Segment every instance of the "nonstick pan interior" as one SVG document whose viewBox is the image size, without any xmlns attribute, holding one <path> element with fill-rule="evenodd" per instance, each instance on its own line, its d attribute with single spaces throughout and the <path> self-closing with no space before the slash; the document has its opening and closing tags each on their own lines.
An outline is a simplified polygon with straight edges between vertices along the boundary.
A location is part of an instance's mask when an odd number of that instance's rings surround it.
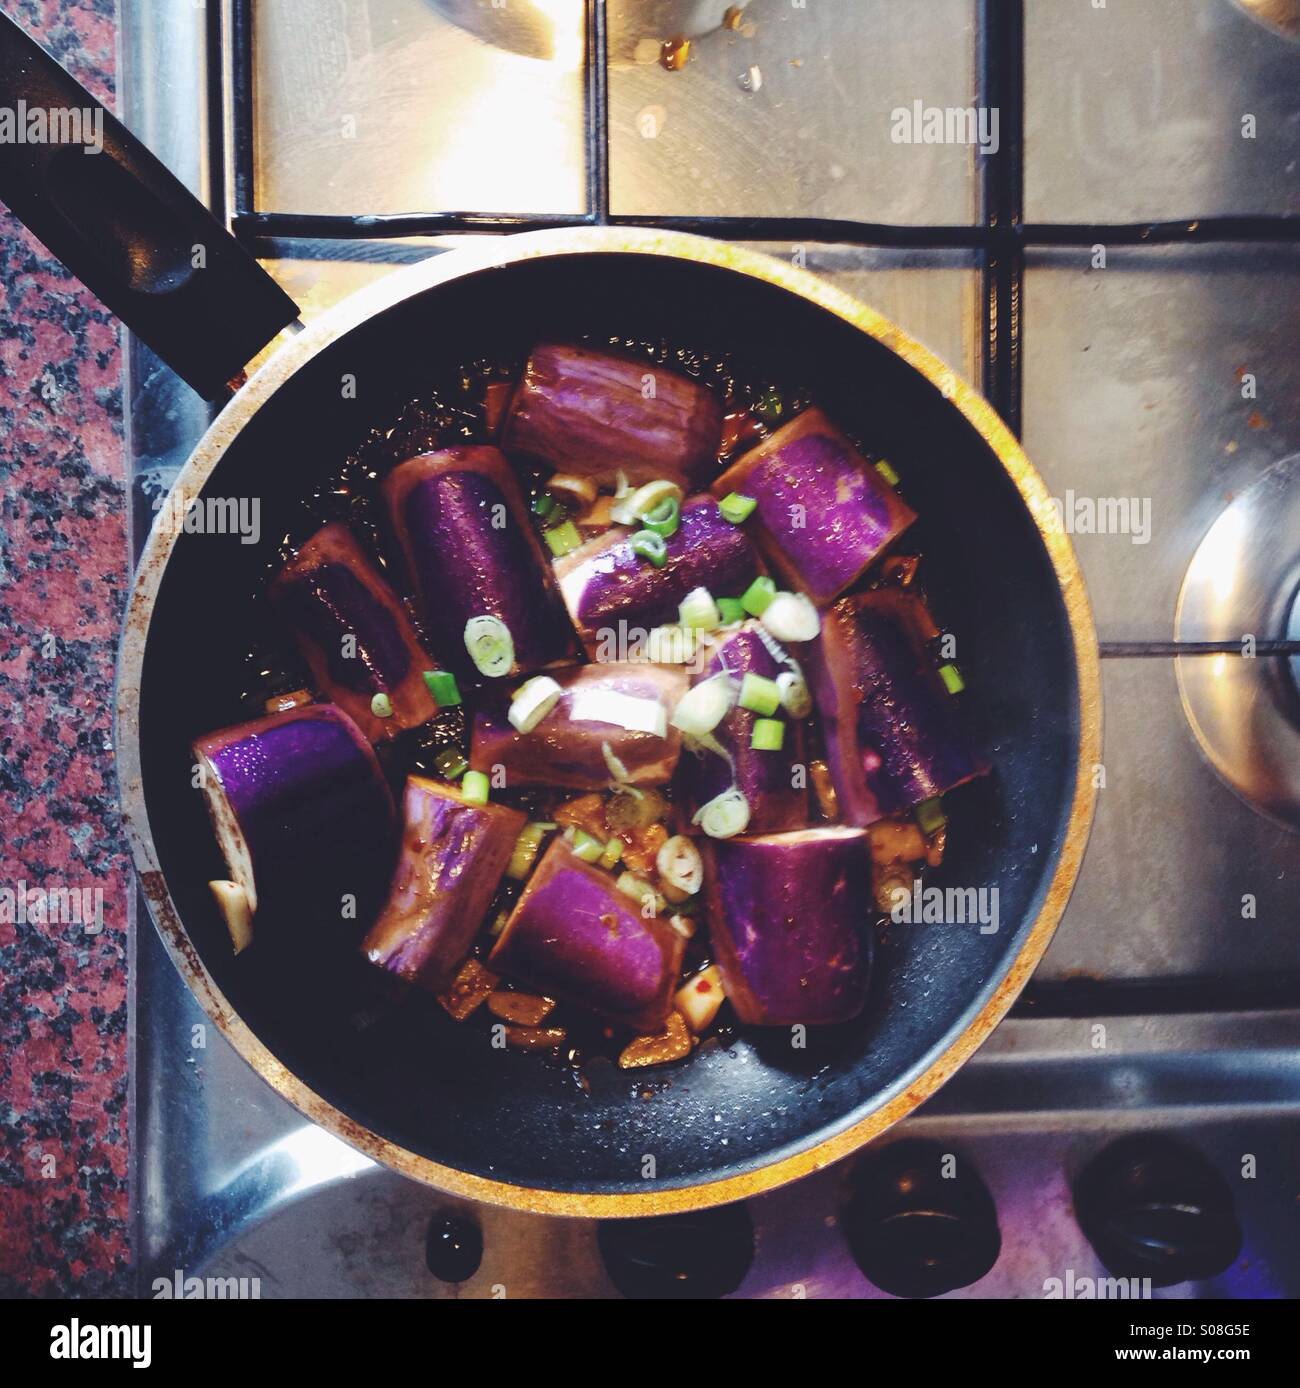
<svg viewBox="0 0 1300 1388">
<path fill-rule="evenodd" d="M 436 1163 L 522 1188 L 612 1194 L 687 1186 L 739 1175 L 816 1144 L 861 1119 L 911 1083 L 975 1019 L 1033 927 L 1069 826 L 1080 732 L 1079 691 L 1071 630 L 1053 566 L 1026 506 L 989 446 L 927 379 L 851 324 L 779 287 L 710 265 L 658 255 L 588 254 L 529 259 L 443 283 L 372 318 L 321 352 L 286 382 L 239 433 L 208 481 L 205 496 L 260 498 L 262 543 L 244 547 L 233 536 L 181 536 L 165 569 L 148 631 L 141 680 L 141 768 L 150 829 L 166 881 L 196 952 L 246 1026 L 305 1084 L 365 1129 Z M 451 1021 L 432 998 L 416 994 L 394 1001 L 381 974 L 338 943 L 338 923 L 297 923 L 291 944 L 264 939 L 236 960 L 205 884 L 224 873 L 190 772 L 192 736 L 237 720 L 248 633 L 264 621 L 255 601 L 265 566 L 300 501 L 364 436 L 459 361 L 525 351 L 534 340 L 592 333 L 689 341 L 728 352 L 755 376 L 802 381 L 829 413 L 894 463 L 917 511 L 930 592 L 945 628 L 956 633 L 969 713 L 997 773 L 950 796 L 947 859 L 927 884 L 998 888 L 1000 927 L 891 925 L 879 953 L 871 1002 L 857 1023 L 809 1036 L 806 1049 L 792 1049 L 789 1031 L 749 1032 L 725 1048 L 709 1043 L 681 1066 L 641 1073 L 589 1066 L 585 1091 L 569 1071 L 490 1045 L 486 1028 Z M 340 387 L 345 373 L 356 377 L 355 399 Z"/>
</svg>

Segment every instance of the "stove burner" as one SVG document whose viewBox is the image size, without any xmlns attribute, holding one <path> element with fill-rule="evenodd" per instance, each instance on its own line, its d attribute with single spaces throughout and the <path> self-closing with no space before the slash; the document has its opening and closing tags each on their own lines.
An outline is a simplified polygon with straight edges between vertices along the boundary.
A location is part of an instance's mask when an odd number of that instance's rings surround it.
<svg viewBox="0 0 1300 1388">
<path fill-rule="evenodd" d="M 1300 454 L 1279 462 L 1231 502 L 1203 539 L 1186 574 L 1176 616 L 1176 637 L 1183 641 L 1214 640 L 1239 642 L 1247 638 L 1300 637 Z M 1248 654 L 1181 657 L 1175 663 L 1184 710 L 1205 755 L 1221 778 L 1248 804 L 1292 830 L 1300 831 L 1300 658 L 1252 657 Z"/>
</svg>

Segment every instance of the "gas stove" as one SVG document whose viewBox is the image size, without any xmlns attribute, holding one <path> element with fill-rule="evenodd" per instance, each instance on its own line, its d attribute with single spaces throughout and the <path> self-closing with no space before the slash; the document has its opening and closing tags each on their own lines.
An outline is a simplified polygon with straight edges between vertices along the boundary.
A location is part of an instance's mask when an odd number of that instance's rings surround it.
<svg viewBox="0 0 1300 1388">
<path fill-rule="evenodd" d="M 1268 645 L 1300 634 L 1300 46 L 1289 0 L 1148 0 L 1136 3 L 852 0 L 508 0 L 226 0 L 203 7 L 122 0 L 121 108 L 125 122 L 231 226 L 311 316 L 395 268 L 486 234 L 591 221 L 653 223 L 750 243 L 829 278 L 894 319 L 981 387 L 1025 443 L 1074 536 L 1103 642 L 1105 733 L 1097 820 L 1076 891 L 1049 952 L 1008 1020 L 945 1088 L 872 1150 L 724 1215 L 612 1227 L 465 1205 L 380 1168 L 292 1111 L 236 1057 L 181 984 L 139 903 L 131 932 L 134 1252 L 140 1294 L 179 1276 L 240 1276 L 262 1296 L 586 1297 L 667 1289 L 699 1295 L 868 1297 L 938 1291 L 957 1297 L 1300 1295 L 1300 665 Z M 129 405 L 135 543 L 211 414 L 141 343 L 129 343 Z M 929 1190 L 924 1152 L 950 1155 L 960 1178 Z M 1171 1285 L 1142 1282 L 1143 1248 L 1163 1247 Z"/>
</svg>

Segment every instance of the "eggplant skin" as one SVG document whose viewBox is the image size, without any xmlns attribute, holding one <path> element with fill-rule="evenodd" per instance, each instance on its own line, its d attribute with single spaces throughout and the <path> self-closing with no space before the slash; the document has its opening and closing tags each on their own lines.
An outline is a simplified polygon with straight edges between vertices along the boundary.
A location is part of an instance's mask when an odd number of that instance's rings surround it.
<svg viewBox="0 0 1300 1388">
<path fill-rule="evenodd" d="M 458 792 L 423 777 L 410 776 L 404 789 L 402 843 L 386 902 L 360 948 L 372 964 L 436 993 L 444 988 L 466 956 L 510 860 L 514 845 L 527 820 L 525 813 L 498 804 L 468 804 Z"/>
<path fill-rule="evenodd" d="M 436 654 L 458 674 L 476 676 L 464 643 L 465 625 L 471 617 L 487 615 L 499 618 L 510 631 L 516 655 L 511 677 L 573 658 L 576 649 L 571 628 L 511 467 L 494 447 L 473 444 L 424 455 L 402 462 L 382 484 L 392 526 L 420 600 L 424 626 Z"/>
<path fill-rule="evenodd" d="M 563 344 L 542 344 L 531 353 L 509 407 L 501 440 L 506 451 L 535 457 L 563 472 L 612 479 L 620 469 L 634 486 L 660 477 L 674 482 L 687 491 L 719 453 L 724 411 L 720 400 L 703 384 L 648 361 L 634 361 L 590 348 Z M 654 394 L 647 399 L 646 378 L 652 381 Z"/>
<path fill-rule="evenodd" d="M 309 704 L 202 736 L 192 745 L 216 833 L 232 879 L 244 887 L 259 922 L 312 915 L 323 919 L 368 921 L 380 904 L 395 852 L 395 814 L 391 794 L 369 740 L 342 710 L 331 704 Z M 345 897 L 355 898 L 355 914 L 345 913 Z"/>
<path fill-rule="evenodd" d="M 811 407 L 740 458 L 711 487 L 719 499 L 734 491 L 757 501 L 750 525 L 767 560 L 788 585 L 805 593 L 817 606 L 824 606 L 854 583 L 877 557 L 916 519 L 915 514 L 820 410 Z"/>
<path fill-rule="evenodd" d="M 551 673 L 563 692 L 554 709 L 527 734 L 518 733 L 508 721 L 509 698 L 493 690 L 479 705 L 474 717 L 469 765 L 493 777 L 501 769 L 507 787 L 550 786 L 581 790 L 601 790 L 615 778 L 604 748 L 623 765 L 625 783 L 640 786 L 665 785 L 671 780 L 681 753 L 681 733 L 668 725 L 665 737 L 604 722 L 574 720 L 576 701 L 606 693 L 656 700 L 664 707 L 666 719 L 686 692 L 689 678 L 681 667 L 633 663 L 589 664 Z"/>
<path fill-rule="evenodd" d="M 740 596 L 762 569 L 758 554 L 742 529 L 724 520 L 713 497 L 701 495 L 690 498 L 682 505 L 679 529 L 667 542 L 665 565 L 657 567 L 633 553 L 626 530 L 616 529 L 594 539 L 561 560 L 556 566 L 560 589 L 573 622 L 594 659 L 607 644 L 616 645 L 632 631 L 646 631 L 678 620 L 679 603 L 696 587 L 705 587 L 715 596 Z"/>
<path fill-rule="evenodd" d="M 270 584 L 271 604 L 292 633 L 321 693 L 351 716 L 372 742 L 389 739 L 432 718 L 438 711 L 421 675 L 433 665 L 401 603 L 345 524 L 330 522 L 310 537 Z M 393 714 L 383 719 L 371 712 L 371 697 L 380 692 L 389 694 Z M 351 636 L 355 643 L 355 655 L 344 655 L 344 639 Z"/>
<path fill-rule="evenodd" d="M 751 810 L 747 832 L 758 835 L 802 828 L 808 824 L 807 787 L 796 787 L 796 767 L 806 767 L 804 724 L 780 713 L 787 729 L 781 751 L 755 750 L 750 744 L 756 713 L 734 706 L 714 731 L 714 737 L 729 755 L 731 761 L 706 748 L 685 754 L 682 781 L 693 812 L 734 785 L 744 794 Z M 726 671 L 739 682 L 747 672 L 772 680 L 785 670 L 796 668 L 778 661 L 760 635 L 758 624 L 751 622 L 721 636 L 694 684 Z"/>
<path fill-rule="evenodd" d="M 960 722 L 956 701 L 943 686 L 926 651 L 906 628 L 884 590 L 879 597 L 870 591 L 843 599 L 826 612 L 819 637 L 805 649 L 808 678 L 823 725 L 827 762 L 837 794 L 841 820 L 863 827 L 891 814 L 906 813 L 922 801 L 939 796 L 989 771 L 988 763 L 976 753 Z"/>
<path fill-rule="evenodd" d="M 548 996 L 562 999 L 643 1034 L 660 1031 L 668 1018 L 681 967 L 686 940 L 671 926 L 658 918 L 643 918 L 639 902 L 617 889 L 611 874 L 580 861 L 561 838 L 548 847 L 489 957 L 489 968 Z"/>
<path fill-rule="evenodd" d="M 870 933 L 871 872 L 869 842 L 864 830 L 833 826 L 759 837 L 702 841 L 706 867 L 706 899 L 710 933 L 728 999 L 743 1023 L 760 1026 L 825 1025 L 846 1022 L 861 1013 L 870 981 L 872 945 Z"/>
</svg>

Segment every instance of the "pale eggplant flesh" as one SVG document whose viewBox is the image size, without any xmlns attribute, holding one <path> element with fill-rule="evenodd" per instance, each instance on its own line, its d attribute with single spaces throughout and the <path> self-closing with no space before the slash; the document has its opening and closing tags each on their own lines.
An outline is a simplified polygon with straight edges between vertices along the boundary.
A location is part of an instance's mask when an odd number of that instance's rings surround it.
<svg viewBox="0 0 1300 1388">
<path fill-rule="evenodd" d="M 492 690 L 479 702 L 474 717 L 469 765 L 507 788 L 550 786 L 580 790 L 599 790 L 615 781 L 634 786 L 660 786 L 671 781 L 681 753 L 681 734 L 667 722 L 688 687 L 688 676 L 681 667 L 636 663 L 587 664 L 549 673 L 563 691 L 553 709 L 529 732 L 520 733 L 508 722 L 509 697 Z M 663 734 L 611 721 L 630 707 L 629 719 L 654 715 L 653 703 L 662 711 Z M 629 706 L 621 704 L 626 698 L 645 702 Z"/>
<path fill-rule="evenodd" d="M 331 521 L 313 534 L 276 576 L 270 587 L 271 604 L 291 632 L 320 692 L 349 715 L 373 742 L 390 739 L 433 718 L 439 709 L 424 682 L 423 672 L 434 666 L 402 604 L 346 525 Z M 387 695 L 392 713 L 382 717 L 373 712 L 372 702 L 376 694 Z"/>
<path fill-rule="evenodd" d="M 705 889 L 710 935 L 728 999 L 741 1022 L 758 1026 L 828 1025 L 849 1021 L 863 1010 L 870 980 L 872 951 L 869 910 L 871 879 L 870 852 L 866 832 L 855 828 L 827 826 L 783 834 L 725 840 L 702 840 L 707 869 Z"/>
<path fill-rule="evenodd" d="M 527 817 L 523 812 L 498 804 L 471 804 L 456 790 L 423 777 L 410 776 L 404 790 L 401 848 L 384 906 L 362 942 L 362 951 L 377 967 L 437 994 L 444 989 L 467 954 L 501 881 Z"/>
<path fill-rule="evenodd" d="M 202 787 L 230 878 L 242 888 L 257 920 L 307 916 L 345 922 L 370 919 L 380 903 L 396 846 L 392 796 L 369 740 L 344 711 L 331 704 L 308 704 L 205 735 L 192 744 Z"/>
<path fill-rule="evenodd" d="M 614 529 L 563 558 L 556 567 L 561 592 L 574 624 L 590 654 L 597 658 L 655 627 L 677 622 L 681 601 L 696 588 L 705 587 L 714 597 L 742 595 L 761 570 L 760 558 L 744 531 L 724 519 L 713 497 L 702 495 L 689 498 L 682 506 L 678 531 L 667 540 L 665 562 L 660 568 L 633 552 L 627 529 Z"/>
<path fill-rule="evenodd" d="M 745 526 L 754 535 L 767 561 L 788 586 L 806 594 L 817 606 L 825 606 L 854 583 L 916 517 L 895 490 L 818 408 L 809 408 L 745 454 L 713 483 L 712 492 L 720 498 L 734 492 L 752 498 L 757 504 Z"/>
<path fill-rule="evenodd" d="M 841 600 L 824 614 L 820 636 L 806 648 L 807 673 L 823 728 L 827 760 L 838 802 L 840 819 L 861 827 L 893 814 L 906 813 L 922 802 L 944 794 L 989 771 L 962 726 L 954 696 L 945 689 L 927 652 L 899 617 L 897 605 L 868 591 Z"/>
<path fill-rule="evenodd" d="M 702 383 L 648 361 L 635 361 L 587 347 L 564 344 L 542 344 L 531 353 L 510 404 L 501 437 L 504 449 L 543 461 L 558 471 L 612 481 L 617 469 L 634 485 L 661 478 L 675 482 L 686 492 L 719 453 L 724 413 L 720 400 Z"/>
<path fill-rule="evenodd" d="M 544 995 L 563 1000 L 644 1034 L 660 1031 L 668 1018 L 681 969 L 686 940 L 667 921 L 643 916 L 641 901 L 619 890 L 609 872 L 580 861 L 562 839 L 556 839 L 546 851 L 509 918 L 488 960 L 489 968 Z"/>
<path fill-rule="evenodd" d="M 391 522 L 420 601 L 424 627 L 435 654 L 459 675 L 474 676 L 474 667 L 465 645 L 465 627 L 472 617 L 497 617 L 509 631 L 514 647 L 514 666 L 505 675 L 512 677 L 573 658 L 577 647 L 547 560 L 532 526 L 522 494 L 508 462 L 495 447 L 467 445 L 411 458 L 395 468 L 382 485 Z"/>
<path fill-rule="evenodd" d="M 756 714 L 735 704 L 711 735 L 721 751 L 705 746 L 686 753 L 683 763 L 683 780 L 692 812 L 733 786 L 743 792 L 749 807 L 748 834 L 765 834 L 804 827 L 808 818 L 804 723 L 776 711 L 786 726 L 783 746 L 777 751 L 756 750 L 751 744 Z M 751 621 L 719 638 L 694 683 L 726 674 L 740 683 L 746 673 L 775 681 L 779 674 L 798 668 L 789 659 L 779 660 L 772 650 L 776 643 L 764 637 L 758 624 Z"/>
</svg>

